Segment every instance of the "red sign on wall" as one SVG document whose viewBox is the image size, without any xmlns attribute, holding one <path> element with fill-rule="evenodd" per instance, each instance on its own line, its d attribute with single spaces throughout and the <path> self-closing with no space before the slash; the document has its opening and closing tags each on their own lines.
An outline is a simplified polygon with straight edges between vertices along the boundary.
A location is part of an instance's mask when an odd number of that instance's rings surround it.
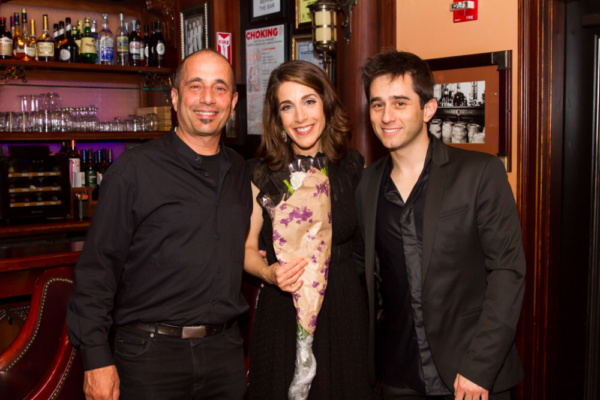
<svg viewBox="0 0 600 400">
<path fill-rule="evenodd" d="M 226 57 L 230 64 L 232 63 L 232 34 L 224 32 L 217 32 L 217 51 L 225 57 Z"/>
<path fill-rule="evenodd" d="M 453 3 L 451 7 L 453 11 L 453 19 L 454 23 L 460 22 L 473 21 L 478 20 L 478 0 L 462 1 L 464 0 L 453 0 Z"/>
</svg>

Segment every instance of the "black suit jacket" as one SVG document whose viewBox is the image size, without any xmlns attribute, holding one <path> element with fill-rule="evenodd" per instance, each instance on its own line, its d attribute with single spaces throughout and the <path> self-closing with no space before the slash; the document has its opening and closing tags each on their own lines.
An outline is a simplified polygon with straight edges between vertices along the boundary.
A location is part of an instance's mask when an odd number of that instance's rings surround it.
<svg viewBox="0 0 600 400">
<path fill-rule="evenodd" d="M 443 381 L 452 391 L 457 372 L 493 393 L 516 386 L 523 374 L 520 359 L 513 344 L 524 291 L 525 265 L 520 226 L 514 199 L 503 164 L 497 157 L 482 153 L 453 148 L 432 137 L 433 154 L 425 201 L 422 247 L 422 301 L 424 324 L 431 351 L 437 368 Z M 378 270 L 375 246 L 375 230 L 378 194 L 385 163 L 389 162 L 389 154 L 365 170 L 356 194 L 360 230 L 364 246 L 355 246 L 355 256 L 358 268 L 364 271 L 368 290 L 370 319 L 370 353 L 374 354 L 374 332 L 376 309 L 375 274 Z"/>
</svg>

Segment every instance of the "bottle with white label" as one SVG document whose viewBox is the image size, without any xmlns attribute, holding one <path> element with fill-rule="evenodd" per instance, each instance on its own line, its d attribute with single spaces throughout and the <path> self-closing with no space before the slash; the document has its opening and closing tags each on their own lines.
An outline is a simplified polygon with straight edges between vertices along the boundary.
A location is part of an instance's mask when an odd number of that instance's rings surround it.
<svg viewBox="0 0 600 400">
<path fill-rule="evenodd" d="M 13 40 L 11 32 L 6 28 L 6 17 L 0 17 L 0 59 L 8 59 L 12 58 L 13 54 Z"/>
<path fill-rule="evenodd" d="M 113 35 L 111 31 L 108 26 L 108 14 L 103 14 L 102 29 L 99 34 L 99 46 L 100 64 L 107 65 L 112 65 L 114 61 L 114 44 Z"/>
<path fill-rule="evenodd" d="M 156 63 L 155 67 L 164 67 L 165 59 L 165 44 L 163 36 L 161 30 L 161 22 L 156 20 L 156 34 L 155 45 Z"/>
<path fill-rule="evenodd" d="M 120 25 L 116 32 L 116 44 L 117 50 L 116 61 L 116 65 L 123 66 L 129 66 L 129 40 L 127 32 L 124 21 L 124 14 L 119 12 Z"/>
</svg>

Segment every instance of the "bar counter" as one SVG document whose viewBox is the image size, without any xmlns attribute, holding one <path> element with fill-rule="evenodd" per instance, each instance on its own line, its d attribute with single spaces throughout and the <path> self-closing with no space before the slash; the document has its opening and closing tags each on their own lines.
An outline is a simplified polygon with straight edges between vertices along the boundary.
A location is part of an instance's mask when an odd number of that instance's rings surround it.
<svg viewBox="0 0 600 400">
<path fill-rule="evenodd" d="M 74 241 L 49 244 L 33 245 L 27 245 L 15 247 L 0 248 L 0 299 L 31 294 L 36 280 L 46 269 L 62 266 L 69 266 L 74 267 L 83 247 L 84 241 Z"/>
</svg>

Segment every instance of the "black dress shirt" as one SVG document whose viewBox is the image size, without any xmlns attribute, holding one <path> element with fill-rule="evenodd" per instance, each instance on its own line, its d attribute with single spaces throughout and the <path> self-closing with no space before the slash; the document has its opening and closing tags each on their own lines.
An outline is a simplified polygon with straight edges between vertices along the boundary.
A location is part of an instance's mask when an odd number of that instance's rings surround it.
<svg viewBox="0 0 600 400">
<path fill-rule="evenodd" d="M 220 155 L 211 157 L 210 163 L 214 168 L 206 168 L 206 158 L 196 153 L 179 138 L 174 129 L 166 136 L 146 143 L 122 154 L 105 174 L 100 191 L 100 196 L 82 253 L 75 269 L 74 294 L 68 309 L 67 326 L 71 342 L 80 349 L 86 370 L 113 364 L 108 338 L 111 327 L 123 325 L 136 321 L 177 325 L 221 324 L 236 318 L 248 308 L 241 294 L 245 239 L 249 226 L 252 207 L 252 198 L 249 172 L 244 159 L 232 150 L 222 146 Z"/>
<path fill-rule="evenodd" d="M 443 395 L 451 393 L 441 380 L 434 363 L 427 339 L 424 326 L 421 297 L 422 242 L 423 214 L 432 149 L 430 143 L 423 171 L 408 198 L 404 201 L 390 176 L 392 168 L 391 161 L 385 168 L 378 198 L 376 229 L 376 250 L 380 261 L 381 287 L 384 311 L 384 323 L 385 351 L 383 357 L 384 384 L 401 388 L 409 388 L 426 395 Z"/>
</svg>

